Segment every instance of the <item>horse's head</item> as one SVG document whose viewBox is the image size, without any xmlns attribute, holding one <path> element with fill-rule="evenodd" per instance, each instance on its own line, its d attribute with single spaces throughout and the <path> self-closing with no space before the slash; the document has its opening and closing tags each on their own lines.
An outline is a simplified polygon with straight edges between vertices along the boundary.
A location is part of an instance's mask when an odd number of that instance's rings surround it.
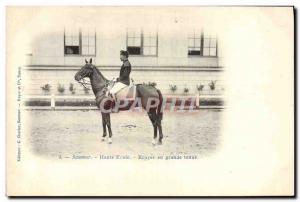
<svg viewBox="0 0 300 202">
<path fill-rule="evenodd" d="M 80 81 L 80 80 L 90 76 L 92 74 L 94 66 L 92 63 L 92 57 L 89 62 L 85 59 L 86 64 L 75 74 L 75 79 L 76 81 Z"/>
</svg>

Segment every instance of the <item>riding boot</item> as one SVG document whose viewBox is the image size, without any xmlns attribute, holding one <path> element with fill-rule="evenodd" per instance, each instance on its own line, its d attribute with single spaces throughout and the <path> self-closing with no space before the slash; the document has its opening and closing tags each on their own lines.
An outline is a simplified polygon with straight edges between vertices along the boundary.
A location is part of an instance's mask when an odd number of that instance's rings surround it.
<svg viewBox="0 0 300 202">
<path fill-rule="evenodd" d="M 116 102 L 116 98 L 115 94 L 111 93 L 113 94 L 110 94 L 110 95 L 114 102 Z"/>
<path fill-rule="evenodd" d="M 110 92 L 107 90 L 105 93 L 106 98 L 107 97 L 110 97 Z"/>
<path fill-rule="evenodd" d="M 118 107 L 117 104 L 117 99 L 115 94 L 111 94 L 111 96 L 113 100 L 114 103 L 114 113 L 115 111 L 116 113 L 119 112 L 119 108 L 120 107 Z M 116 108 L 115 108 L 116 106 L 118 108 Z"/>
</svg>

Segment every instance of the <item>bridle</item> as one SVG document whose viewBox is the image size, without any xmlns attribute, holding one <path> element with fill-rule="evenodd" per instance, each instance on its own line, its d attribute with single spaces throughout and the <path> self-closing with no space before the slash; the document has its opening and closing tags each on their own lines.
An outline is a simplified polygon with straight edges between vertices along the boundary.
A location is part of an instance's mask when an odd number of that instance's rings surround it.
<svg viewBox="0 0 300 202">
<path fill-rule="evenodd" d="M 92 90 L 88 87 L 86 86 L 92 86 L 91 82 L 85 80 L 85 77 L 84 77 L 78 81 L 77 82 L 83 86 L 86 90 Z M 115 81 L 112 80 L 108 80 L 107 82 L 106 80 L 105 87 L 107 87 L 113 82 Z M 93 68 L 95 68 L 94 66 Z"/>
<path fill-rule="evenodd" d="M 91 86 L 91 83 L 85 80 L 85 78 L 83 78 L 77 82 L 82 85 L 86 90 L 90 90 L 89 86 L 88 88 L 87 85 L 90 86 Z"/>
</svg>

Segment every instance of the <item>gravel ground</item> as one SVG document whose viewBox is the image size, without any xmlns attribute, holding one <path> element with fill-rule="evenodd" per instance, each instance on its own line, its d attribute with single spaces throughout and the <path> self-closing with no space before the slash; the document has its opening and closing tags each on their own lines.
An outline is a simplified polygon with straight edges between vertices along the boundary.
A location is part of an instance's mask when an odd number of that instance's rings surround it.
<svg viewBox="0 0 300 202">
<path fill-rule="evenodd" d="M 123 112 L 111 114 L 111 118 L 113 134 L 113 143 L 109 144 L 101 141 L 102 131 L 101 116 L 100 112 L 96 110 L 80 111 L 50 111 L 28 110 L 22 112 L 28 117 L 26 120 L 29 129 L 27 134 L 32 151 L 39 155 L 56 158 L 60 155 L 64 156 L 81 155 L 101 155 L 133 154 L 156 155 L 163 154 L 165 155 L 190 154 L 205 155 L 210 154 L 217 149 L 219 142 L 220 130 L 222 114 L 223 110 L 218 110 L 208 109 L 190 113 L 184 112 L 165 112 L 162 124 L 164 136 L 163 145 L 158 145 L 154 146 L 151 144 L 153 136 L 153 128 L 149 119 L 146 113 L 136 112 Z"/>
</svg>

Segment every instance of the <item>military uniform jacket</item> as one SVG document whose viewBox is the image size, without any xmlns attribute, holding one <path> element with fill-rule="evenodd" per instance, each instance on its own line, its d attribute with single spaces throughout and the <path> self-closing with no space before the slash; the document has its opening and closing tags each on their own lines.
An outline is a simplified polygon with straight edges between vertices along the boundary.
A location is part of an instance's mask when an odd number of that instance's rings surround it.
<svg viewBox="0 0 300 202">
<path fill-rule="evenodd" d="M 131 65 L 129 61 L 127 60 L 125 61 L 124 61 L 122 66 L 121 67 L 119 78 L 119 81 L 126 85 L 129 85 L 130 83 L 130 77 L 129 77 L 131 70 Z"/>
</svg>

